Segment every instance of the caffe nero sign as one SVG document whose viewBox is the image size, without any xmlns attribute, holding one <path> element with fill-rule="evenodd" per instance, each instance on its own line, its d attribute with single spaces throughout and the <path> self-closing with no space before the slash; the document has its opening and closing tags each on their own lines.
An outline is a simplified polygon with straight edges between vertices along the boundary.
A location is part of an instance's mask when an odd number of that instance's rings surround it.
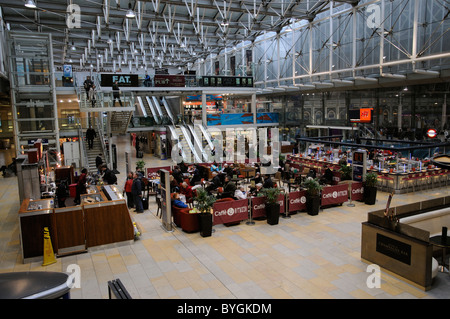
<svg viewBox="0 0 450 319">
<path fill-rule="evenodd" d="M 139 86 L 138 75 L 132 74 L 101 74 L 101 86 L 104 87 L 111 87 L 115 81 L 119 81 L 118 82 L 119 87 L 137 87 Z"/>
</svg>

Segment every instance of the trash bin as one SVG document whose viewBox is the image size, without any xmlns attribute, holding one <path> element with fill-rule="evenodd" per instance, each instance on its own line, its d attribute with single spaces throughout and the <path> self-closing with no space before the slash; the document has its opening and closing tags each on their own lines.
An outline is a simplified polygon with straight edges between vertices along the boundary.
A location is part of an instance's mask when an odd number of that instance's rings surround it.
<svg viewBox="0 0 450 319">
<path fill-rule="evenodd" d="M 76 185 L 78 184 L 70 184 L 69 187 L 69 191 L 70 197 L 71 197 L 75 198 L 76 194 Z"/>
</svg>

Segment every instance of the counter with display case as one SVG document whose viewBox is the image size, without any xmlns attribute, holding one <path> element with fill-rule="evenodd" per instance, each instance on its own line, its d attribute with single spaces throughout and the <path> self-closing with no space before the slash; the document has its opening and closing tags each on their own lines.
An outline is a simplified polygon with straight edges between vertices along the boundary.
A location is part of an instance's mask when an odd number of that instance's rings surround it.
<svg viewBox="0 0 450 319">
<path fill-rule="evenodd" d="M 106 185 L 104 186 L 88 186 L 87 194 L 81 195 L 81 205 L 59 208 L 54 208 L 53 199 L 31 200 L 27 198 L 23 201 L 18 213 L 20 222 L 20 238 L 24 263 L 35 261 L 43 257 L 43 233 L 44 227 L 49 227 L 50 236 L 55 254 L 60 257 L 69 254 L 84 252 L 90 247 L 134 240 L 134 226 L 123 195 L 115 185 Z"/>
</svg>

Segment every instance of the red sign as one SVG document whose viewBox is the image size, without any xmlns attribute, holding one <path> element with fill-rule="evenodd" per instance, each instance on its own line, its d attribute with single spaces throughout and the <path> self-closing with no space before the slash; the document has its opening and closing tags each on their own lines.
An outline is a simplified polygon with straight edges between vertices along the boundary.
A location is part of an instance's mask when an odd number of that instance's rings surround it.
<svg viewBox="0 0 450 319">
<path fill-rule="evenodd" d="M 297 192 L 293 192 L 289 193 L 288 210 L 288 212 L 301 211 L 306 209 L 306 191 L 295 191 Z"/>
<path fill-rule="evenodd" d="M 240 200 L 214 203 L 213 207 L 213 225 L 221 224 L 240 221 L 244 220 L 248 218 L 248 199 L 244 199 Z"/>
<path fill-rule="evenodd" d="M 155 87 L 185 87 L 185 77 L 181 75 L 155 75 L 154 77 L 154 81 Z"/>
<path fill-rule="evenodd" d="M 351 197 L 352 201 L 363 201 L 364 188 L 362 182 L 355 182 L 351 184 Z"/>
<path fill-rule="evenodd" d="M 267 216 L 266 215 L 265 208 L 266 197 L 263 196 L 259 197 L 253 197 L 251 198 L 251 202 L 252 218 L 263 217 Z M 285 204 L 284 195 L 280 194 L 278 198 L 278 202 L 280 205 L 280 214 L 284 214 L 285 212 Z"/>
<path fill-rule="evenodd" d="M 371 115 L 372 109 L 370 108 L 364 108 L 360 109 L 360 122 L 366 123 L 366 122 L 370 123 L 371 121 Z"/>
<path fill-rule="evenodd" d="M 427 136 L 430 138 L 435 138 L 437 135 L 437 131 L 434 129 L 429 129 L 427 132 Z"/>
<path fill-rule="evenodd" d="M 322 193 L 321 206 L 333 205 L 343 203 L 347 201 L 348 199 L 348 184 L 342 184 L 340 185 L 331 186 L 325 187 L 323 188 Z"/>
<path fill-rule="evenodd" d="M 266 198 L 264 197 L 252 197 L 251 200 L 251 206 L 252 218 L 264 217 L 266 215 L 265 212 L 265 204 Z"/>
</svg>

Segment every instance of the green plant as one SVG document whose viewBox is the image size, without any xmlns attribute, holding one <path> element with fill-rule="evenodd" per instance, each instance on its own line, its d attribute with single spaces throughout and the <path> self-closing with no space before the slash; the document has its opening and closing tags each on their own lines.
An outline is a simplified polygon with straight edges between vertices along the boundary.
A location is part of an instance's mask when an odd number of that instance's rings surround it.
<svg viewBox="0 0 450 319">
<path fill-rule="evenodd" d="M 351 179 L 352 171 L 352 167 L 347 165 L 341 165 L 339 171 L 341 174 L 341 179 L 343 180 L 347 180 Z"/>
<path fill-rule="evenodd" d="M 367 172 L 365 179 L 365 183 L 364 181 L 365 186 L 371 187 L 375 187 L 376 186 L 378 181 L 377 176 L 377 174 L 373 172 L 369 172 L 368 174 Z"/>
<path fill-rule="evenodd" d="M 136 166 L 137 168 L 142 169 L 144 168 L 146 164 L 143 160 L 140 160 L 136 162 Z"/>
<path fill-rule="evenodd" d="M 194 207 L 201 213 L 209 213 L 212 207 L 216 200 L 215 196 L 211 195 L 208 195 L 208 192 L 204 189 L 199 187 L 196 191 L 196 196 L 194 199 L 193 204 L 194 202 Z"/>
<path fill-rule="evenodd" d="M 266 198 L 266 202 L 269 204 L 273 204 L 278 202 L 278 197 L 281 192 L 282 191 L 278 188 L 263 188 L 258 194 L 258 196 L 265 196 Z"/>
<path fill-rule="evenodd" d="M 313 178 L 310 177 L 306 178 L 302 185 L 305 188 L 308 195 L 313 196 L 319 195 L 319 194 L 323 187 L 319 182 L 317 178 Z"/>
</svg>

